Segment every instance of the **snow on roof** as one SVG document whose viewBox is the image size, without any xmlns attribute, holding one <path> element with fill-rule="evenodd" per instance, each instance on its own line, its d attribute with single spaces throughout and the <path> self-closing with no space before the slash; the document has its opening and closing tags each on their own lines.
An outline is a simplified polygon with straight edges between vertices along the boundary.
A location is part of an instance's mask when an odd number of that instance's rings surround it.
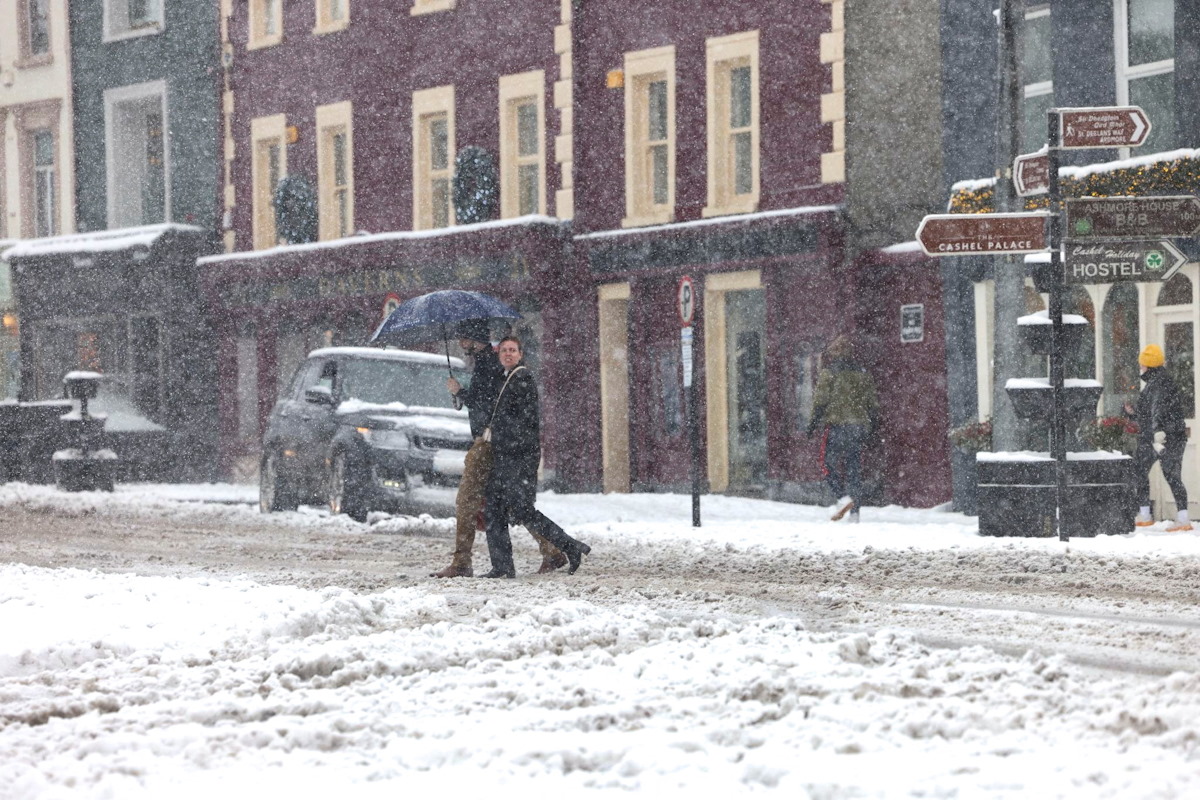
<svg viewBox="0 0 1200 800">
<path fill-rule="evenodd" d="M 369 347 L 340 346 L 321 348 L 310 352 L 308 358 L 316 357 L 347 356 L 419 362 L 444 364 L 447 360 L 447 356 L 443 354 L 437 354 L 415 351 Z M 459 358 L 450 356 L 449 361 L 454 366 L 465 368 L 464 362 Z"/>
<path fill-rule="evenodd" d="M 244 251 L 206 256 L 198 259 L 198 264 L 207 264 L 267 257 L 280 254 L 337 249 L 378 242 L 431 239 L 474 232 L 482 230 L 535 225 L 560 225 L 564 220 L 537 214 L 513 218 L 453 226 L 429 230 L 403 231 L 394 231 L 372 234 L 363 232 L 345 238 L 310 243 L 282 245 L 262 250 Z"/>
<path fill-rule="evenodd" d="M 699 220 L 633 228 L 601 231 L 575 235 L 574 240 L 615 237 L 657 231 L 736 223 L 786 216 L 799 216 L 838 212 L 842 207 L 834 205 L 824 205 L 820 206 L 810 206 L 708 218 Z"/>
<path fill-rule="evenodd" d="M 0 257 L 6 260 L 21 257 L 39 256 L 59 254 L 112 252 L 130 249 L 140 246 L 149 248 L 164 234 L 172 230 L 203 233 L 204 229 L 197 226 L 167 223 L 154 225 L 92 232 L 21 241 L 0 253 Z"/>
<path fill-rule="evenodd" d="M 1051 324 L 1048 310 L 1043 309 L 1034 313 L 1022 316 L 1017 319 L 1018 325 L 1047 325 Z M 1067 314 L 1062 314 L 1062 320 L 1064 324 L 1075 325 L 1088 324 L 1088 320 L 1083 315 Z"/>
</svg>

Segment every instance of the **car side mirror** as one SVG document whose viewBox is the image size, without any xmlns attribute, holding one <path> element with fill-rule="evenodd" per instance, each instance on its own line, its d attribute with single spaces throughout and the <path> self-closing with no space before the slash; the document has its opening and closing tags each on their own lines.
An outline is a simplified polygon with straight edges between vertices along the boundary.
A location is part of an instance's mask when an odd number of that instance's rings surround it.
<svg viewBox="0 0 1200 800">
<path fill-rule="evenodd" d="M 335 405 L 331 389 L 325 386 L 314 386 L 305 390 L 305 400 L 309 403 L 331 407 Z"/>
</svg>

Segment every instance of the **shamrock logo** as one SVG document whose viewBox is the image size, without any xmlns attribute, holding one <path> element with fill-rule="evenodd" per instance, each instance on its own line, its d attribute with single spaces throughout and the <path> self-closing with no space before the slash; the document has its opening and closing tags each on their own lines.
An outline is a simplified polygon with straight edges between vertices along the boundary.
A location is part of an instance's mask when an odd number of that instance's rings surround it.
<svg viewBox="0 0 1200 800">
<path fill-rule="evenodd" d="M 1162 252 L 1158 250 L 1152 250 L 1146 253 L 1144 260 L 1145 265 L 1148 270 L 1156 272 L 1162 270 L 1164 266 L 1165 260 Z"/>
</svg>

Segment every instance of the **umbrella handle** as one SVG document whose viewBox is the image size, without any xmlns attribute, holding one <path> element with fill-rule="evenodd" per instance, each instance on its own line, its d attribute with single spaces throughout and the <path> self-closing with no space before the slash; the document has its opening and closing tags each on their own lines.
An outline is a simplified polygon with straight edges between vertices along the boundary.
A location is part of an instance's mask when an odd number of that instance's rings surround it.
<svg viewBox="0 0 1200 800">
<path fill-rule="evenodd" d="M 454 378 L 449 350 L 448 339 L 445 328 L 445 323 L 441 323 L 443 332 L 443 339 L 446 353 L 448 373 L 451 378 Z M 461 410 L 462 405 L 457 395 L 452 396 L 454 406 L 456 410 Z"/>
</svg>

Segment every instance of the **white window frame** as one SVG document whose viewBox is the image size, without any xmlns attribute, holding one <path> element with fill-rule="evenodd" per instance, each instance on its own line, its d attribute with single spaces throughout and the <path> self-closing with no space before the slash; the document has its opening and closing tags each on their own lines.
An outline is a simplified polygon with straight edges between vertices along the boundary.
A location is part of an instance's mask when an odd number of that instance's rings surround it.
<svg viewBox="0 0 1200 800">
<path fill-rule="evenodd" d="M 103 41 L 107 42 L 158 34 L 162 32 L 165 26 L 164 7 L 166 0 L 143 0 L 149 9 L 148 23 L 133 28 L 125 24 L 119 24 L 118 20 L 127 19 L 130 0 L 103 0 Z"/>
<path fill-rule="evenodd" d="M 287 119 L 284 113 L 251 119 L 251 189 L 252 241 L 254 249 L 265 249 L 276 246 L 278 238 L 273 205 L 274 188 L 266 185 L 267 176 L 262 154 L 264 146 L 275 144 L 279 147 L 279 180 L 287 175 Z"/>
<path fill-rule="evenodd" d="M 283 30 L 282 0 L 249 0 L 247 43 L 247 49 L 251 50 L 278 45 L 282 42 Z"/>
<path fill-rule="evenodd" d="M 32 164 L 33 180 L 31 211 L 35 236 L 40 238 L 56 235 L 59 231 L 59 188 L 60 180 L 58 166 L 58 136 L 54 128 L 46 127 L 31 131 L 29 135 Z M 36 140 L 39 135 L 44 135 L 50 138 L 51 162 L 47 165 L 38 165 L 37 160 L 37 147 Z M 48 209 L 44 221 L 38 200 L 39 189 L 46 180 L 49 184 L 46 190 Z M 44 222 L 45 229 L 40 229 Z"/>
<path fill-rule="evenodd" d="M 536 208 L 529 213 L 544 215 L 546 210 L 545 74 L 542 69 L 513 75 L 502 76 L 499 81 L 499 96 L 500 192 L 500 218 L 513 218 L 521 215 L 519 170 L 522 166 L 537 165 L 538 181 Z M 537 152 L 529 157 L 519 154 L 518 108 L 530 101 L 535 105 L 537 114 Z"/>
<path fill-rule="evenodd" d="M 674 45 L 626 53 L 624 57 L 625 86 L 624 90 L 625 136 L 625 216 L 621 223 L 625 227 L 634 227 L 672 222 L 675 215 L 676 189 L 676 96 L 675 49 Z M 654 204 L 651 167 L 648 162 L 651 143 L 645 134 L 649 113 L 647 92 L 650 84 L 659 80 L 666 82 L 666 137 L 663 143 L 667 151 L 667 203 Z"/>
<path fill-rule="evenodd" d="M 707 41 L 706 71 L 707 125 L 707 204 L 701 212 L 704 217 L 752 212 L 757 210 L 761 191 L 761 140 L 760 107 L 759 30 L 754 30 L 711 39 Z M 733 184 L 735 179 L 729 142 L 728 104 L 722 95 L 729 83 L 725 77 L 731 70 L 741 66 L 749 66 L 751 70 L 751 119 L 749 128 L 751 135 L 751 192 L 736 195 Z"/>
<path fill-rule="evenodd" d="M 316 0 L 315 6 L 316 16 L 315 25 L 313 31 L 314 36 L 337 32 L 345 29 L 349 26 L 350 18 L 350 8 L 351 0 Z"/>
<path fill-rule="evenodd" d="M 432 209 L 432 181 L 444 177 L 449 181 L 448 193 L 447 227 L 455 225 L 455 210 L 452 202 L 454 163 L 456 153 L 455 120 L 455 89 L 453 85 L 414 91 L 413 96 L 412 122 L 413 126 L 413 230 L 426 230 L 435 229 Z M 435 174 L 429 161 L 429 123 L 441 117 L 445 117 L 447 129 L 447 169 Z"/>
<path fill-rule="evenodd" d="M 456 8 L 456 0 L 414 0 L 409 13 L 413 16 L 452 10 Z"/>
<path fill-rule="evenodd" d="M 1129 58 L 1128 0 L 1113 0 L 1115 72 L 1116 80 L 1116 103 L 1121 106 L 1130 104 L 1130 83 L 1138 79 L 1156 76 L 1174 72 L 1175 58 L 1167 59 L 1140 65 L 1130 65 Z M 1128 158 L 1132 148 L 1119 148 L 1121 158 Z M 1155 124 L 1152 118 L 1151 125 Z"/>
<path fill-rule="evenodd" d="M 172 219 L 171 178 L 172 172 L 170 130 L 166 81 L 161 80 L 108 89 L 104 93 L 106 166 L 107 182 L 106 186 L 107 216 L 109 227 L 123 227 L 118 220 L 117 187 L 126 171 L 116 164 L 115 112 L 118 106 L 155 97 L 159 98 L 162 124 L 163 169 L 163 220 L 169 223 Z"/>
<path fill-rule="evenodd" d="M 354 231 L 354 171 L 352 109 L 351 100 L 317 107 L 316 112 L 316 122 L 318 142 L 319 239 L 323 241 L 352 235 Z M 333 138 L 339 131 L 345 135 L 345 183 L 339 186 L 335 181 L 336 169 Z M 340 210 L 338 194 L 344 194 L 345 212 L 345 230 L 340 230 Z"/>
</svg>

